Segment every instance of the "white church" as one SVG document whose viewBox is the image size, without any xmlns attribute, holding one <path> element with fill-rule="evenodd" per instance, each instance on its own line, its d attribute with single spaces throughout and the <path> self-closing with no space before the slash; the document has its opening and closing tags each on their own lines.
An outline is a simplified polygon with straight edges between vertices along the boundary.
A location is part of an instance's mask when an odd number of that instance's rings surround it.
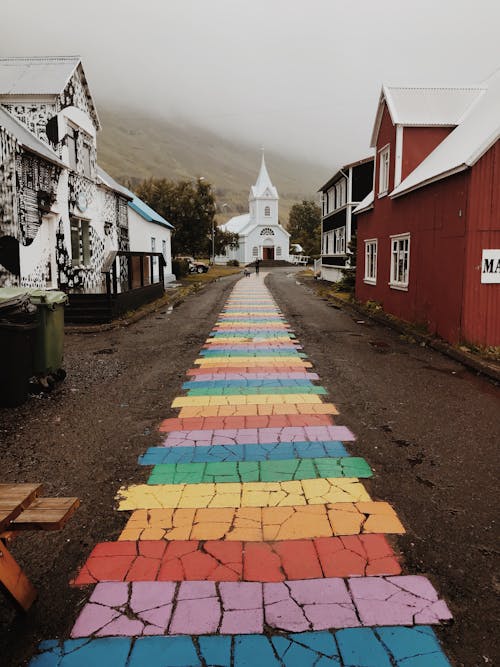
<svg viewBox="0 0 500 667">
<path fill-rule="evenodd" d="M 227 246 L 225 255 L 220 255 L 215 258 L 216 263 L 222 264 L 232 260 L 237 260 L 242 265 L 252 264 L 256 260 L 289 260 L 289 243 L 290 235 L 280 224 L 278 218 L 278 206 L 279 196 L 276 188 L 272 183 L 267 170 L 263 153 L 260 170 L 256 184 L 251 187 L 249 197 L 249 213 L 231 218 L 228 222 L 221 226 L 222 230 L 238 234 L 239 238 L 239 246 L 236 250 Z"/>
</svg>

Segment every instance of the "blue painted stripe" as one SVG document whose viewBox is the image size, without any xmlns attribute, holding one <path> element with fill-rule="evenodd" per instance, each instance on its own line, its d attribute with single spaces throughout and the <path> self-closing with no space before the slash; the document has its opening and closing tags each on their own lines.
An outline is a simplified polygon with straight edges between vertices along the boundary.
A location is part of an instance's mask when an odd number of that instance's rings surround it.
<svg viewBox="0 0 500 667">
<path fill-rule="evenodd" d="M 134 638 L 122 637 L 72 639 L 60 643 L 56 640 L 40 642 L 38 653 L 30 662 L 30 667 L 100 667 L 106 665 L 114 667 L 200 667 L 208 665 L 223 667 L 251 667 L 258 664 L 267 667 L 385 667 L 451 667 L 441 648 L 433 629 L 428 626 L 407 627 L 389 626 L 353 628 L 334 631 L 324 631 L 270 635 L 156 636 Z"/>
<path fill-rule="evenodd" d="M 246 395 L 250 396 L 271 394 L 272 395 L 310 394 L 319 395 L 325 395 L 328 393 L 324 387 L 318 386 L 305 387 L 291 386 L 285 386 L 273 387 L 226 387 L 204 388 L 194 388 L 187 391 L 187 396 L 225 396 Z"/>
<path fill-rule="evenodd" d="M 288 442 L 261 444 L 198 446 L 174 447 L 151 447 L 138 460 L 140 465 L 155 465 L 163 463 L 195 463 L 253 461 L 297 459 L 304 458 L 322 458 L 351 456 L 341 441 L 321 441 L 313 442 L 301 441 L 299 442 Z"/>
<path fill-rule="evenodd" d="M 307 379 L 289 379 L 285 378 L 279 379 L 266 378 L 264 379 L 220 380 L 204 381 L 191 381 L 185 382 L 182 386 L 183 389 L 211 388 L 240 387 L 279 387 L 283 386 L 292 387 L 306 387 L 317 386 Z"/>
</svg>

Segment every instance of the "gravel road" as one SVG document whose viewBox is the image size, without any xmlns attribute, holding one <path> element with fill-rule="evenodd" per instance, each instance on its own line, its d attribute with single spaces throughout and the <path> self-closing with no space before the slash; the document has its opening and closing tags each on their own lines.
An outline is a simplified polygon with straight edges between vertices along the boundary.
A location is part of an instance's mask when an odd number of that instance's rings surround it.
<svg viewBox="0 0 500 667">
<path fill-rule="evenodd" d="M 367 459 L 375 473 L 368 487 L 374 497 L 392 502 L 409 532 L 393 542 L 404 558 L 406 572 L 427 574 L 450 605 L 456 620 L 452 626 L 437 631 L 456 667 L 476 667 L 500 664 L 498 641 L 498 531 L 495 512 L 500 434 L 500 390 L 437 352 L 407 342 L 392 331 L 366 321 L 360 321 L 322 301 L 288 269 L 276 269 L 265 279 L 342 414 L 337 421 L 350 427 L 358 437 L 354 453 Z M 65 359 L 68 377 L 58 390 L 13 410 L 0 410 L 0 450 L 3 481 L 43 481 L 47 495 L 79 495 L 83 505 L 62 532 L 23 535 L 11 547 L 38 589 L 40 597 L 27 615 L 16 615 L 7 601 L 0 597 L 0 652 L 2 667 L 25 666 L 39 640 L 66 636 L 89 591 L 68 587 L 68 581 L 97 542 L 116 539 L 127 518 L 114 510 L 114 495 L 121 484 L 145 481 L 149 471 L 137 465 L 137 456 L 160 441 L 155 427 L 160 420 L 175 414 L 169 407 L 238 276 L 230 276 L 209 285 L 173 310 L 160 311 L 127 328 L 89 335 L 67 335 Z"/>
</svg>

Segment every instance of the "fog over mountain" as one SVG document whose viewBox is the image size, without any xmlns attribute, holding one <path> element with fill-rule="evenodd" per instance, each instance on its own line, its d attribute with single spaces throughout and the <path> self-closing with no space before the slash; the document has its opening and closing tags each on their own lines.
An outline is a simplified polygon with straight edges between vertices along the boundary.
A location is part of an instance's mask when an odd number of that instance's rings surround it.
<svg viewBox="0 0 500 667">
<path fill-rule="evenodd" d="M 2 0 L 0 10 L 0 51 L 2 55 L 81 54 L 91 87 L 99 108 L 124 108 L 169 121 L 178 119 L 255 148 L 256 156 L 264 143 L 267 151 L 287 155 L 331 169 L 366 155 L 381 82 L 437 85 L 479 82 L 500 64 L 499 32 L 500 4 L 497 0 L 418 0 L 253 0 L 105 0 L 88 0 L 84 3 L 68 0 L 20 3 L 16 0 Z"/>
</svg>

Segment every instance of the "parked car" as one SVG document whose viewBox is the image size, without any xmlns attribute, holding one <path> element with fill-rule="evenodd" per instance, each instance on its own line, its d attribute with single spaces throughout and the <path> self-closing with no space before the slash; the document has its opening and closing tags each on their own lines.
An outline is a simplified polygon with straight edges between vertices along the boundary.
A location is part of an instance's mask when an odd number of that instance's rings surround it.
<svg viewBox="0 0 500 667">
<path fill-rule="evenodd" d="M 190 273 L 199 273 L 199 274 L 208 272 L 209 266 L 202 262 L 197 261 L 193 257 L 189 256 L 178 256 L 177 259 L 184 260 L 188 261 L 189 265 L 189 269 Z"/>
</svg>

